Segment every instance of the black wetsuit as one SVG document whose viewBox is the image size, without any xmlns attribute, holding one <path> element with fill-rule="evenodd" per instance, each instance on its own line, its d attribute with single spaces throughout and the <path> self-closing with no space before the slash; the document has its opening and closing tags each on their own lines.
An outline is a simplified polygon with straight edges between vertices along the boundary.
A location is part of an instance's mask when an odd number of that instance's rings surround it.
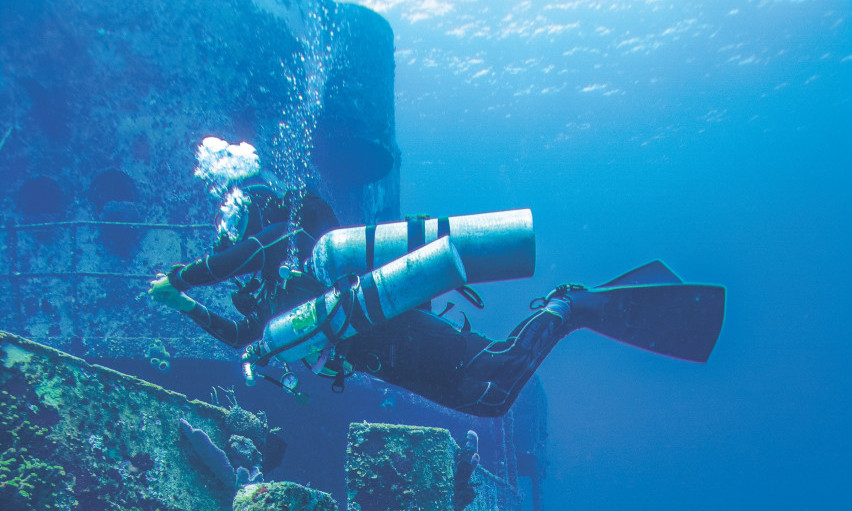
<svg viewBox="0 0 852 511">
<path fill-rule="evenodd" d="M 389 383 L 397 385 L 447 407 L 477 416 L 497 416 L 505 414 L 514 402 L 523 387 L 556 343 L 568 330 L 561 317 L 543 309 L 533 314 L 521 323 L 505 341 L 494 341 L 472 331 L 463 332 L 447 321 L 430 312 L 414 309 L 391 319 L 367 332 L 360 333 L 342 342 L 341 351 L 357 370 L 371 374 Z"/>
<path fill-rule="evenodd" d="M 237 322 L 211 312 L 201 304 L 184 313 L 211 335 L 234 348 L 240 348 L 262 337 L 266 323 L 278 312 L 286 310 L 320 294 L 324 289 L 310 286 L 294 286 L 285 292 L 277 285 L 283 280 L 279 276 L 279 268 L 291 249 L 291 245 L 295 245 L 297 254 L 309 254 L 316 240 L 326 231 L 340 225 L 328 204 L 313 195 L 302 199 L 300 210 L 300 224 L 302 231 L 292 232 L 289 219 L 269 225 L 256 234 L 220 252 L 211 254 L 186 265 L 175 267 L 168 276 L 171 285 L 179 291 L 186 291 L 193 287 L 211 285 L 239 276 L 259 274 L 264 289 L 257 290 L 261 298 L 254 311 L 244 311 L 245 317 Z"/>
<path fill-rule="evenodd" d="M 461 331 L 451 323 L 428 311 L 416 309 L 404 313 L 379 325 L 367 328 L 337 344 L 335 349 L 358 371 L 370 374 L 388 383 L 399 386 L 449 408 L 479 416 L 499 416 L 508 411 L 520 391 L 559 339 L 571 329 L 560 315 L 542 308 L 520 323 L 506 341 L 495 341 L 470 331 Z M 240 321 L 231 321 L 209 311 L 200 304 L 186 314 L 214 337 L 237 349 L 261 338 L 266 324 L 272 317 L 322 293 L 322 287 L 288 285 L 285 292 L 277 285 L 279 265 L 286 255 L 291 238 L 288 234 L 289 223 L 281 222 L 269 226 L 258 233 L 217 254 L 210 255 L 172 271 L 168 279 L 177 290 L 185 291 L 192 287 L 217 283 L 235 276 L 260 272 L 266 289 L 265 298 L 256 310 Z M 326 204 L 318 199 L 304 203 L 301 210 L 302 227 L 309 236 L 301 235 L 296 239 L 300 254 L 310 254 L 313 241 L 325 231 L 337 226 L 335 217 Z"/>
</svg>

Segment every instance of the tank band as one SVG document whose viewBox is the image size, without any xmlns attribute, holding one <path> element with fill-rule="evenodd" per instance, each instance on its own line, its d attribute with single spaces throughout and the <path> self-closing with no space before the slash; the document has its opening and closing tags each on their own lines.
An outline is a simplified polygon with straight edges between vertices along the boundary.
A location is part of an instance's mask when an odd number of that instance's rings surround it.
<svg viewBox="0 0 852 511">
<path fill-rule="evenodd" d="M 361 277 L 361 288 L 363 293 L 367 317 L 368 321 L 374 325 L 383 322 L 387 319 L 384 314 L 381 307 L 379 294 L 372 273 L 368 273 Z"/>
<path fill-rule="evenodd" d="M 365 227 L 366 249 L 366 256 L 367 270 L 370 271 L 374 269 L 375 257 L 375 237 L 376 225 L 369 225 Z"/>
<path fill-rule="evenodd" d="M 425 245 L 425 218 L 421 216 L 416 217 L 409 217 L 407 220 L 407 227 L 408 249 L 409 253 L 422 246 Z"/>
<path fill-rule="evenodd" d="M 426 244 L 426 220 L 430 217 L 421 215 L 422 216 L 410 217 L 407 218 L 408 253 L 410 253 Z M 426 301 L 416 307 L 423 310 L 431 310 L 431 300 Z"/>
<path fill-rule="evenodd" d="M 449 217 L 439 217 L 438 220 L 438 230 L 437 237 L 439 238 L 450 234 L 450 226 Z"/>
</svg>

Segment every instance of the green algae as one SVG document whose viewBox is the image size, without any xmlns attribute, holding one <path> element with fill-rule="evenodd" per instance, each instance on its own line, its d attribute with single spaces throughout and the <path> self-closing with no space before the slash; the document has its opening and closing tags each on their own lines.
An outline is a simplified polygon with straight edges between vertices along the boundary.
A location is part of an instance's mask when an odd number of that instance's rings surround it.
<svg viewBox="0 0 852 511">
<path fill-rule="evenodd" d="M 4 358 L 4 368 L 9 369 L 16 365 L 26 366 L 32 357 L 33 354 L 15 345 L 8 343 L 2 343 L 2 349 L 6 354 Z"/>
<path fill-rule="evenodd" d="M 193 459 L 191 451 L 179 434 L 178 417 L 185 417 L 205 428 L 216 442 L 224 442 L 226 410 L 198 401 L 189 402 L 184 396 L 67 355 L 42 345 L 0 332 L 2 364 L 0 368 L 0 389 L 5 412 L 0 425 L 1 444 L 6 449 L 0 459 L 0 488 L 23 509 L 54 509 L 51 505 L 64 505 L 63 509 L 142 509 L 216 511 L 230 507 L 234 489 L 222 489 Z"/>
<path fill-rule="evenodd" d="M 246 485 L 238 492 L 233 502 L 233 511 L 337 511 L 338 507 L 330 495 L 323 492 L 290 482 L 277 482 Z"/>
<path fill-rule="evenodd" d="M 0 393 L 0 407 L 3 411 L 0 421 L 0 445 L 4 446 L 0 458 L 0 501 L 15 509 L 61 509 L 76 504 L 74 497 L 66 489 L 73 481 L 53 455 L 57 445 L 48 436 L 50 430 L 49 425 L 55 420 L 56 412 L 47 406 L 38 407 L 30 402 L 35 397 L 32 391 L 16 382 L 2 381 L 4 389 Z"/>
</svg>

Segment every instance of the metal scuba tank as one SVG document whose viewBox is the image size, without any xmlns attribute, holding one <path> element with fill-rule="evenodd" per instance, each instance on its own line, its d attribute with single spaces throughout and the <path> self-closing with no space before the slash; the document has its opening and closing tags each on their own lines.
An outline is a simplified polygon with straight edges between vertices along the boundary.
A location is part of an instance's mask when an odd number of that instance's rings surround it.
<svg viewBox="0 0 852 511">
<path fill-rule="evenodd" d="M 477 214 L 439 218 L 416 218 L 405 221 L 335 229 L 326 233 L 318 240 L 306 265 L 317 279 L 329 286 L 341 276 L 351 273 L 360 274 L 400 257 L 414 248 L 448 234 L 456 247 L 464 265 L 468 283 L 472 283 L 528 277 L 534 273 L 535 261 L 535 239 L 530 208 Z"/>
<path fill-rule="evenodd" d="M 267 324 L 260 344 L 246 351 L 260 357 L 270 354 L 281 362 L 292 362 L 318 354 L 331 344 L 356 334 L 357 330 L 352 323 L 352 314 L 363 314 L 360 320 L 377 325 L 439 295 L 463 285 L 466 281 L 465 271 L 458 252 L 448 237 L 445 236 L 359 277 L 353 275 L 343 283 L 339 282 L 324 294 L 275 317 Z M 244 354 L 244 360 L 253 358 Z"/>
</svg>

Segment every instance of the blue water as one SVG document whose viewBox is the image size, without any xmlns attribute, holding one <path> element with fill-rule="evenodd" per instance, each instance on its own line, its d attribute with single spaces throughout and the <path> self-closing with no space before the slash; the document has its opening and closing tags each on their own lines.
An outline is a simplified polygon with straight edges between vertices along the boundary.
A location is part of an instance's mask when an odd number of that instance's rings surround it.
<svg viewBox="0 0 852 511">
<path fill-rule="evenodd" d="M 551 403 L 545 509 L 838 509 L 848 500 L 846 489 L 852 470 L 852 370 L 852 336 L 848 331 L 852 211 L 852 1 L 674 1 L 360 1 L 388 18 L 396 34 L 396 129 L 402 153 L 402 213 L 455 214 L 531 206 L 536 224 L 538 267 L 533 279 L 485 286 L 486 310 L 472 315 L 475 329 L 503 338 L 526 311 L 527 302 L 563 280 L 595 285 L 657 257 L 688 281 L 724 284 L 728 291 L 727 316 L 718 345 L 706 366 L 666 359 L 582 332 L 563 340 L 540 370 Z"/>
</svg>

